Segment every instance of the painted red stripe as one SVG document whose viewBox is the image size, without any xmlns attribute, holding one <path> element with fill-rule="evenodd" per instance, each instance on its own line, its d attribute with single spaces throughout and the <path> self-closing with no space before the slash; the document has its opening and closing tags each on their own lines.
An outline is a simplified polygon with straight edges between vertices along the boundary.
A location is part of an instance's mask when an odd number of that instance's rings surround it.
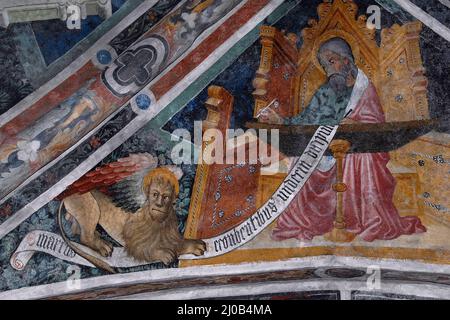
<svg viewBox="0 0 450 320">
<path fill-rule="evenodd" d="M 27 110 L 20 114 L 2 127 L 2 131 L 11 136 L 15 135 L 24 129 L 36 120 L 51 110 L 78 90 L 90 79 L 98 75 L 101 71 L 94 67 L 91 62 L 89 62 L 85 65 L 74 74 L 61 83 L 54 89 L 31 106 Z"/>
<path fill-rule="evenodd" d="M 193 51 L 189 54 L 167 74 L 154 85 L 152 89 L 158 99 L 190 72 L 205 59 L 224 42 L 240 27 L 249 20 L 267 4 L 270 0 L 250 0 L 229 19 L 225 22 Z M 86 65 L 81 68 L 74 74 L 65 80 L 48 94 L 42 98 L 24 112 L 19 115 L 3 126 L 0 131 L 7 136 L 12 137 L 27 127 L 46 113 L 65 100 L 82 87 L 88 80 L 98 76 L 101 72 L 89 61 Z M 111 103 L 115 105 L 127 102 L 124 100 L 114 99 L 108 90 L 101 90 L 102 96 Z M 100 86 L 95 86 L 96 90 L 101 89 Z"/>
<path fill-rule="evenodd" d="M 200 64 L 215 50 L 230 37 L 243 25 L 253 17 L 257 13 L 268 4 L 270 0 L 250 0 L 231 17 L 226 21 L 208 37 L 194 50 L 175 66 L 174 68 L 150 88 L 155 95 L 157 100 L 159 99 L 183 78 Z"/>
</svg>

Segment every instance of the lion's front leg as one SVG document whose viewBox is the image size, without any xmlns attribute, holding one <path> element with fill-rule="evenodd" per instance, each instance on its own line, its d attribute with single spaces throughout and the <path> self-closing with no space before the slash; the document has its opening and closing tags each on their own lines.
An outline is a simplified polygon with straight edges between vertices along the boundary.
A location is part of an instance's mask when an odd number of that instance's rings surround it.
<svg viewBox="0 0 450 320">
<path fill-rule="evenodd" d="M 206 250 L 206 244 L 203 240 L 198 240 L 184 239 L 182 245 L 180 254 L 193 254 L 197 256 L 199 256 L 203 255 Z"/>
</svg>

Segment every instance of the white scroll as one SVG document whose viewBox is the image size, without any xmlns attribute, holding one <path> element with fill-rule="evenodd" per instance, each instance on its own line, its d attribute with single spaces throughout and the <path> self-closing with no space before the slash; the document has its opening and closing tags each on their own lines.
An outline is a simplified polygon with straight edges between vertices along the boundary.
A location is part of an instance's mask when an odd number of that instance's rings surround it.
<svg viewBox="0 0 450 320">
<path fill-rule="evenodd" d="M 17 270 L 23 270 L 29 261 L 36 252 L 43 252 L 65 261 L 76 264 L 93 267 L 96 267 L 74 252 L 61 236 L 50 232 L 39 230 L 35 230 L 26 235 L 10 259 L 10 263 L 13 268 Z M 76 243 L 72 243 L 82 248 L 82 250 L 100 259 L 114 267 L 125 268 L 149 264 L 144 262 L 138 262 L 128 256 L 123 247 L 115 247 L 111 257 L 106 258 L 101 256 L 89 248 L 85 246 Z"/>
</svg>

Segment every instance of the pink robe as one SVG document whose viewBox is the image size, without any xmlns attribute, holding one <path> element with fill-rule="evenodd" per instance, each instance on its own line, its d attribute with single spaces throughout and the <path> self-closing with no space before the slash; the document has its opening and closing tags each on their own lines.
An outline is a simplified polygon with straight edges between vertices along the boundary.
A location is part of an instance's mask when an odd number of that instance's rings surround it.
<svg viewBox="0 0 450 320">
<path fill-rule="evenodd" d="M 412 216 L 400 217 L 393 203 L 393 195 L 396 183 L 394 178 L 386 166 L 390 159 L 388 153 L 368 153 L 366 154 L 350 154 L 345 157 L 343 168 L 343 181 L 348 187 L 347 191 L 343 193 L 343 208 L 347 230 L 358 235 L 365 241 L 382 240 L 390 240 L 406 234 L 412 234 L 426 231 L 419 218 Z M 332 185 L 336 180 L 336 165 L 327 172 L 322 172 L 316 169 L 299 193 L 279 218 L 272 235 L 273 239 L 278 241 L 293 238 L 301 240 L 310 240 L 314 237 L 330 232 L 333 228 L 336 209 L 336 193 L 332 189 Z M 362 123 L 384 123 L 385 119 L 377 93 L 371 82 L 349 118 Z"/>
</svg>

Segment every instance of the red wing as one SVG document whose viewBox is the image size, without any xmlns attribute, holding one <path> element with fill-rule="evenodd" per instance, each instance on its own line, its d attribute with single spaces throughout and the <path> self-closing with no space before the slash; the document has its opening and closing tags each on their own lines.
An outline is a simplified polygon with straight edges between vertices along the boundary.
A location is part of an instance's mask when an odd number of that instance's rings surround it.
<svg viewBox="0 0 450 320">
<path fill-rule="evenodd" d="M 113 185 L 132 175 L 145 169 L 157 165 L 157 159 L 147 153 L 143 154 L 133 154 L 128 157 L 119 159 L 117 162 L 110 163 L 103 166 L 99 167 L 83 176 L 77 181 L 70 186 L 62 193 L 58 197 L 58 199 L 62 199 L 73 194 L 82 194 L 90 191 L 96 189 L 107 194 L 108 187 Z"/>
</svg>

